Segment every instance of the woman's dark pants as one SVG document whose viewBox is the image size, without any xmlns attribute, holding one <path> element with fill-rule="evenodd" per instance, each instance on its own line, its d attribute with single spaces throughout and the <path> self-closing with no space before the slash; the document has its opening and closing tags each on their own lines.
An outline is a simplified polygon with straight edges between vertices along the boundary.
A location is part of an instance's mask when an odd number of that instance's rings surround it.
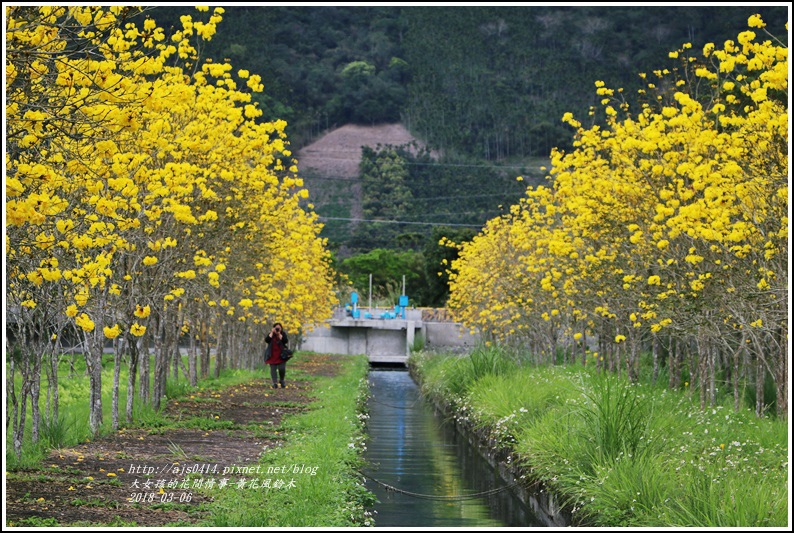
<svg viewBox="0 0 794 533">
<path fill-rule="evenodd" d="M 283 362 L 279 364 L 270 364 L 270 370 L 273 386 L 275 389 L 280 381 L 280 383 L 282 388 L 285 388 L 285 382 L 286 362 Z"/>
</svg>

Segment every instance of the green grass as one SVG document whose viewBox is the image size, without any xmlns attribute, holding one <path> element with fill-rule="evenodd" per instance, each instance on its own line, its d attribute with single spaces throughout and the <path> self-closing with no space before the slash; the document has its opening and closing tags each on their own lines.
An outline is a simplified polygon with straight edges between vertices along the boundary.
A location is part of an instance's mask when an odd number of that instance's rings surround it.
<svg viewBox="0 0 794 533">
<path fill-rule="evenodd" d="M 258 526 L 309 527 L 324 526 L 339 527 L 373 525 L 368 510 L 374 504 L 374 496 L 366 489 L 358 472 L 361 462 L 360 454 L 364 448 L 363 413 L 367 391 L 366 375 L 369 367 L 366 356 L 340 358 L 342 370 L 337 377 L 313 377 L 296 368 L 291 371 L 292 379 L 312 380 L 316 396 L 306 412 L 285 417 L 279 427 L 262 430 L 262 436 L 280 443 L 263 455 L 260 461 L 263 474 L 256 477 L 285 484 L 279 488 L 263 489 L 237 488 L 233 484 L 221 489 L 202 489 L 211 494 L 215 501 L 205 504 L 211 517 L 205 526 Z M 231 422 L 196 418 L 173 421 L 147 407 L 138 406 L 135 423 L 153 431 L 166 433 L 176 427 L 226 428 Z M 253 378 L 262 379 L 260 371 L 223 371 L 219 379 L 212 378 L 199 382 L 199 391 L 214 391 L 248 382 Z M 79 423 L 67 417 L 47 431 L 47 443 L 58 442 L 64 447 Z M 176 458 L 185 459 L 186 454 L 177 441 L 169 444 L 169 451 Z M 49 525 L 56 522 L 32 518 L 16 525 Z M 65 386 L 72 392 L 66 397 L 71 399 L 80 384 L 71 383 Z M 176 387 L 168 391 L 173 394 L 197 391 Z M 25 457 L 31 462 L 37 457 L 29 452 Z M 61 412 L 73 411 L 61 404 Z M 44 439 L 35 449 L 40 451 L 44 446 Z M 90 501 L 89 505 L 100 505 L 99 501 Z M 118 521 L 119 526 L 134 525 Z M 293 480 L 294 486 L 286 488 Z"/>
<path fill-rule="evenodd" d="M 259 462 L 261 473 L 255 476 L 260 488 L 236 488 L 236 477 L 224 488 L 203 489 L 213 497 L 210 522 L 204 525 L 214 527 L 346 527 L 372 524 L 366 510 L 373 502 L 371 493 L 365 488 L 357 470 L 361 463 L 360 454 L 363 447 L 362 411 L 366 395 L 368 363 L 365 357 L 340 358 L 344 368 L 339 376 L 315 378 L 316 399 L 307 412 L 286 418 L 279 429 L 283 437 L 283 444 L 264 453 Z M 261 487 L 268 479 L 271 489 Z"/>
<path fill-rule="evenodd" d="M 48 383 L 47 377 L 42 375 L 41 392 L 39 404 L 42 416 L 39 443 L 33 443 L 31 439 L 32 415 L 28 401 L 25 435 L 21 457 L 17 458 L 14 452 L 10 427 L 6 439 L 6 468 L 11 470 L 38 466 L 51 448 L 68 447 L 84 442 L 92 436 L 89 427 L 89 407 L 87 401 L 89 394 L 89 379 L 85 372 L 85 360 L 81 357 L 74 357 L 74 374 L 70 374 L 70 361 L 65 357 L 59 365 L 59 419 L 50 421 L 45 419 L 46 394 Z M 182 374 L 175 381 L 170 374 L 166 386 L 166 399 L 179 398 L 196 391 L 217 390 L 224 387 L 238 385 L 260 375 L 258 371 L 236 370 L 223 370 L 218 378 L 212 377 L 199 380 L 197 389 L 192 388 Z M 106 353 L 103 357 L 102 389 L 103 423 L 98 436 L 107 435 L 112 429 L 113 356 Z M 162 414 L 140 401 L 138 385 L 136 382 L 136 397 L 133 407 L 133 427 L 164 428 L 166 421 Z M 128 366 L 123 363 L 120 373 L 119 408 L 119 427 L 127 427 L 126 410 Z M 226 428 L 229 424 L 219 424 L 205 419 L 181 421 L 184 427 L 197 427 L 205 429 Z M 154 363 L 153 356 L 150 360 L 150 380 L 153 375 Z M 20 376 L 16 374 L 16 391 L 20 390 Z"/>
<path fill-rule="evenodd" d="M 475 427 L 487 429 L 503 445 L 512 446 L 535 477 L 568 505 L 575 524 L 600 526 L 675 527 L 784 527 L 788 522 L 788 421 L 755 417 L 748 408 L 734 413 L 731 400 L 702 411 L 689 394 L 643 383 L 631 384 L 612 375 L 601 374 L 580 365 L 533 367 L 498 363 L 478 366 L 480 373 L 474 376 L 475 363 L 466 357 L 450 355 L 413 354 L 408 362 L 420 376 L 423 392 L 452 405 L 460 416 L 466 416 Z"/>
<path fill-rule="evenodd" d="M 423 372 L 422 386 L 425 392 L 431 395 L 442 396 L 452 401 L 460 399 L 465 392 L 469 390 L 476 380 L 489 375 L 499 376 L 513 371 L 516 367 L 515 361 L 496 348 L 480 344 L 470 354 L 464 357 L 453 356 L 445 357 L 423 357 L 418 353 L 414 355 L 414 359 L 421 356 Z"/>
</svg>

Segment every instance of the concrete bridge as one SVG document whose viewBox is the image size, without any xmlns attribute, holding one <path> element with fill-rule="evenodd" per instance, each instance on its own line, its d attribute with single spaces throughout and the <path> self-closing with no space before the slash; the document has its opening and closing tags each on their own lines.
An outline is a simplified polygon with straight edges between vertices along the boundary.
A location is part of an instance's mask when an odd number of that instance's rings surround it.
<svg viewBox="0 0 794 533">
<path fill-rule="evenodd" d="M 434 316 L 439 314 L 420 309 L 401 309 L 398 314 L 391 310 L 374 309 L 363 313 L 353 313 L 343 308 L 337 308 L 333 317 L 324 324 L 305 334 L 298 349 L 323 353 L 353 355 L 366 353 L 371 363 L 405 364 L 412 348 L 418 340 L 426 348 L 464 348 L 474 346 L 479 338 L 457 323 L 444 320 L 437 320 Z"/>
</svg>

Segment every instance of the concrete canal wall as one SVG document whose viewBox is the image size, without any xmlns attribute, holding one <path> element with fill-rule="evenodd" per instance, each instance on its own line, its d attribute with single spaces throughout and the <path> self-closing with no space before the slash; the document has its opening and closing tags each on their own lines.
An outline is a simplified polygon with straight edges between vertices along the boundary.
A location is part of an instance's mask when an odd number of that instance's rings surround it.
<svg viewBox="0 0 794 533">
<path fill-rule="evenodd" d="M 525 467 L 521 466 L 517 456 L 513 450 L 501 444 L 491 437 L 489 428 L 478 428 L 473 425 L 467 416 L 463 416 L 447 402 L 443 398 L 426 396 L 433 404 L 442 417 L 454 422 L 456 428 L 480 454 L 499 474 L 506 483 L 513 484 L 520 481 L 513 489 L 520 500 L 532 510 L 536 519 L 548 527 L 568 527 L 572 524 L 570 510 L 562 507 L 557 497 L 546 490 L 542 483 L 529 481 L 532 477 Z M 409 373 L 421 390 L 421 376 L 414 367 L 408 366 Z"/>
</svg>

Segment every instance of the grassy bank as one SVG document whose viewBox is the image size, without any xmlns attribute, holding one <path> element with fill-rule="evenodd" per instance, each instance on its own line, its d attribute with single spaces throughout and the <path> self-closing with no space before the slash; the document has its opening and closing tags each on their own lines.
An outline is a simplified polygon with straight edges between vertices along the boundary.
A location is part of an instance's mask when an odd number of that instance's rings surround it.
<svg viewBox="0 0 794 533">
<path fill-rule="evenodd" d="M 423 393 L 452 405 L 456 413 L 518 453 L 523 465 L 552 492 L 564 500 L 577 525 L 679 527 L 785 527 L 788 523 L 788 421 L 756 418 L 748 409 L 737 413 L 728 405 L 715 405 L 702 412 L 687 393 L 648 384 L 636 384 L 580 366 L 528 367 L 496 348 L 479 347 L 467 356 L 415 353 L 408 362 L 421 377 Z"/>
<path fill-rule="evenodd" d="M 26 424 L 21 457 L 17 458 L 13 450 L 11 430 L 7 428 L 6 439 L 6 466 L 11 469 L 31 467 L 38 465 L 51 449 L 73 446 L 86 441 L 92 436 L 89 426 L 89 383 L 84 357 L 75 355 L 71 360 L 65 356 L 60 363 L 58 373 L 59 416 L 57 420 L 49 420 L 45 418 L 47 399 L 48 377 L 42 374 L 39 406 L 42 417 L 39 442 L 33 443 L 31 439 L 32 415 L 30 403 L 26 403 Z M 233 370 L 225 369 L 218 378 L 210 377 L 199 380 L 195 390 L 181 373 L 177 379 L 169 378 L 166 387 L 166 397 L 172 399 L 181 397 L 193 391 L 237 385 L 261 375 L 261 371 Z M 128 365 L 122 364 L 120 371 L 119 410 L 119 427 L 132 427 L 151 424 L 152 419 L 156 419 L 160 416 L 148 405 L 140 401 L 137 381 L 132 424 L 126 423 Z M 95 437 L 102 437 L 112 432 L 113 354 L 104 354 L 103 358 L 102 387 L 103 425 Z M 18 395 L 21 388 L 21 378 L 17 373 L 15 387 Z M 154 368 L 154 360 L 152 356 L 149 361 L 151 378 Z M 182 363 L 187 364 L 187 355 Z"/>
<path fill-rule="evenodd" d="M 367 391 L 366 375 L 369 367 L 366 357 L 339 357 L 342 368 L 339 376 L 313 378 L 316 401 L 309 405 L 310 411 L 284 419 L 280 430 L 284 444 L 263 454 L 259 462 L 260 477 L 270 485 L 240 490 L 225 488 L 205 492 L 214 498 L 211 508 L 212 519 L 203 525 L 217 527 L 347 527 L 373 524 L 365 508 L 372 506 L 372 494 L 363 487 L 363 479 L 357 474 L 364 437 L 362 431 L 363 407 Z"/>
<path fill-rule="evenodd" d="M 272 391 L 267 370 L 221 372 L 220 378 L 200 381 L 197 389 L 176 383 L 169 389 L 168 405 L 162 412 L 141 412 L 134 425 L 71 445 L 58 446 L 47 454 L 43 442 L 37 449 L 47 460 L 34 463 L 34 454 L 26 455 L 29 465 L 7 465 L 7 524 L 19 526 L 241 526 L 333 526 L 337 527 L 371 525 L 372 496 L 357 471 L 364 440 L 362 425 L 368 366 L 367 357 L 335 357 L 302 352 L 288 371 L 286 390 Z M 76 423 L 64 437 L 69 440 L 82 435 Z M 210 472 L 196 469 L 199 464 L 224 469 Z M 69 402 L 61 406 L 62 412 L 70 412 Z M 78 394 L 67 398 L 81 404 Z"/>
</svg>

